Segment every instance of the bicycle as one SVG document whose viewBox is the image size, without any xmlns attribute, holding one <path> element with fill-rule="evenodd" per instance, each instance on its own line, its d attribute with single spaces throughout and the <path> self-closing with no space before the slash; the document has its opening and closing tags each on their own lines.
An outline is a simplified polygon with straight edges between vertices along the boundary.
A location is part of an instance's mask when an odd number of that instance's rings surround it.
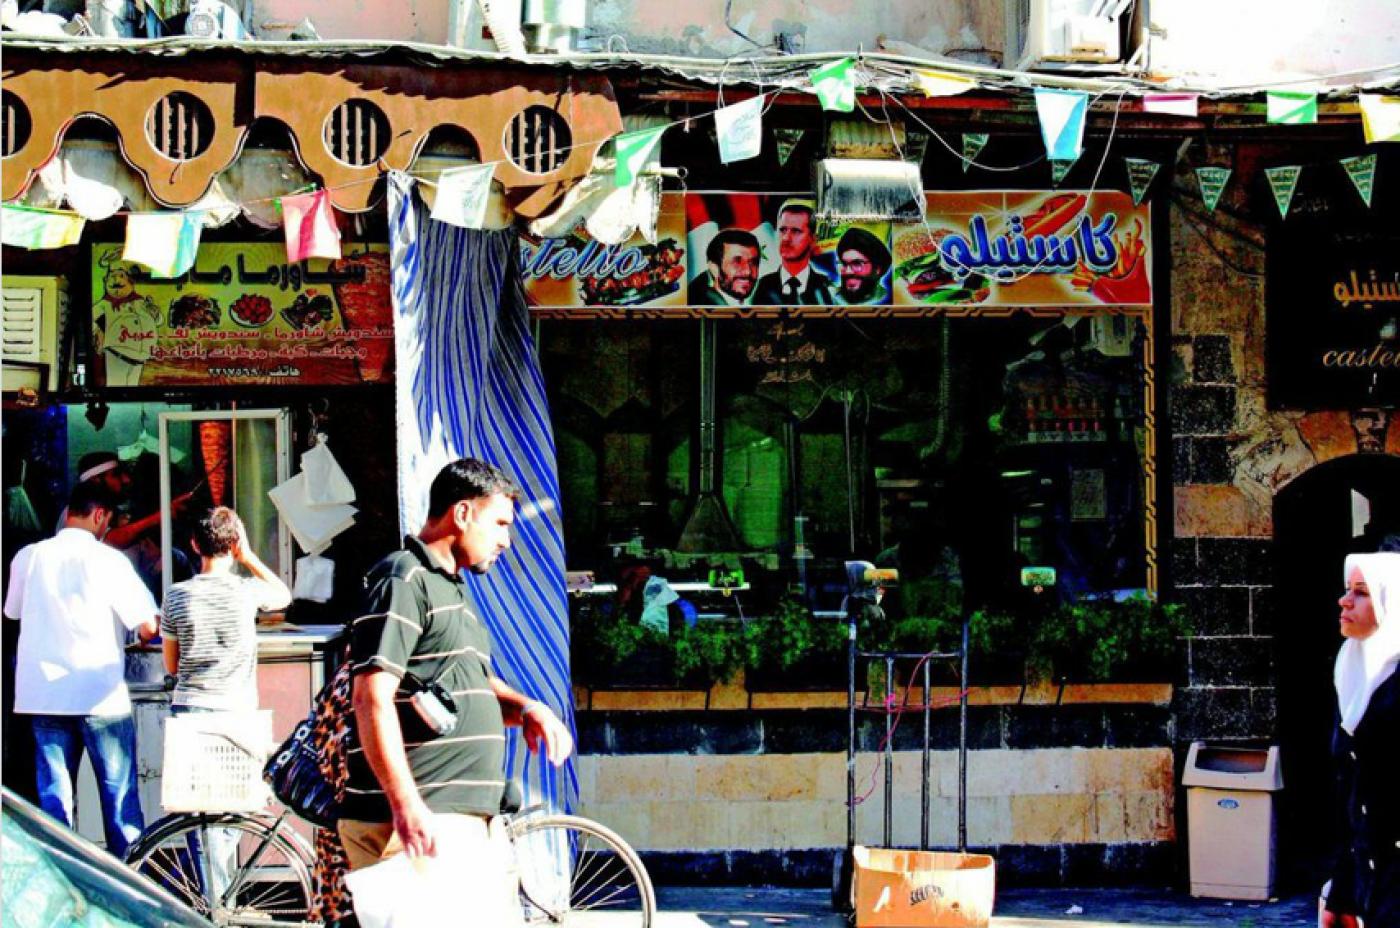
<svg viewBox="0 0 1400 928">
<path fill-rule="evenodd" d="M 314 894 L 314 853 L 292 826 L 293 813 L 285 808 L 275 815 L 264 810 L 271 796 L 258 775 L 255 785 L 247 781 L 247 769 L 260 771 L 267 752 L 228 732 L 220 732 L 215 716 L 184 716 L 214 745 L 186 740 L 176 753 L 203 757 L 205 763 L 169 764 L 165 775 L 175 777 L 169 792 L 175 805 L 229 804 L 233 809 L 201 808 L 173 812 L 149 827 L 127 853 L 127 864 L 160 884 L 220 928 L 322 928 L 308 917 Z M 523 921 L 528 928 L 598 922 L 619 928 L 650 928 L 656 912 L 655 893 L 645 867 L 634 849 L 612 830 L 583 817 L 548 812 L 542 805 L 519 810 L 518 787 L 511 783 L 503 813 L 515 856 Z M 218 843 L 218 829 L 237 838 L 232 860 L 220 862 L 211 858 L 210 848 Z M 190 800 L 186 792 L 200 767 L 219 782 L 215 789 L 201 783 L 201 798 Z M 237 790 L 229 785 L 236 778 L 243 780 Z M 234 778 L 227 774 L 235 767 L 242 771 Z"/>
</svg>

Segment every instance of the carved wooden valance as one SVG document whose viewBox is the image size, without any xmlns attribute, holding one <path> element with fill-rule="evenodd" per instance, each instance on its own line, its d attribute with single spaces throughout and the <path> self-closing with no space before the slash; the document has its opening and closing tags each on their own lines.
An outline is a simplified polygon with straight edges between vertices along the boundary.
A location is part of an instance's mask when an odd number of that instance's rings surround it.
<svg viewBox="0 0 1400 928">
<path fill-rule="evenodd" d="M 622 128 L 610 82 L 600 74 L 505 63 L 453 63 L 435 66 L 323 58 L 258 58 L 232 54 L 173 57 L 76 53 L 58 56 L 11 48 L 4 56 L 0 148 L 3 154 L 3 200 L 21 197 L 39 169 L 58 152 L 65 132 L 80 116 L 102 117 L 115 128 L 123 157 L 142 175 L 154 199 L 174 209 L 194 204 L 207 192 L 214 178 L 236 159 L 256 118 L 274 119 L 288 126 L 300 162 L 328 189 L 337 208 L 352 212 L 369 209 L 377 177 L 387 169 L 408 170 L 435 128 L 454 127 L 472 137 L 483 161 L 499 161 L 495 174 L 516 212 L 529 219 L 539 215 L 588 170 L 600 145 Z"/>
</svg>

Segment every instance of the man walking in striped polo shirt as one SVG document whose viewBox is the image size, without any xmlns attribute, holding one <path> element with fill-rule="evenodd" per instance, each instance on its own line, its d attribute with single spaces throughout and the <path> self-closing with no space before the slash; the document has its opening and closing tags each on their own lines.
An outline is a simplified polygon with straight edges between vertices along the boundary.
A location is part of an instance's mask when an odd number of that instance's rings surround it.
<svg viewBox="0 0 1400 928">
<path fill-rule="evenodd" d="M 410 856 L 435 855 L 439 826 L 450 825 L 456 833 L 472 832 L 486 839 L 490 818 L 499 813 L 504 789 L 504 727 L 519 724 L 531 749 L 542 750 L 555 766 L 562 764 L 574 748 L 571 733 L 549 708 L 511 689 L 492 672 L 490 634 L 465 601 L 463 570 L 484 575 L 508 547 L 518 491 L 513 481 L 496 467 L 473 459 L 459 459 L 439 471 L 430 488 L 428 522 L 417 536 L 405 537 L 404 548 L 379 561 L 366 575 L 367 610 L 352 623 L 354 739 L 348 751 L 349 778 L 338 828 L 352 871 L 404 851 Z M 412 695 L 429 682 L 447 691 L 456 709 L 456 722 L 437 734 L 415 708 Z"/>
</svg>

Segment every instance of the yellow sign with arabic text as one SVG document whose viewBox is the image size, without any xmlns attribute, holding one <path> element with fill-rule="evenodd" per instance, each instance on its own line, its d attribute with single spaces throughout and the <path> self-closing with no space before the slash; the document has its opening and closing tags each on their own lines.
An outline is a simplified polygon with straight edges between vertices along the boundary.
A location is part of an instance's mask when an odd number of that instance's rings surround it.
<svg viewBox="0 0 1400 928">
<path fill-rule="evenodd" d="M 121 260 L 122 244 L 95 244 L 92 249 L 94 384 L 109 387 L 138 387 L 164 385 L 337 385 L 391 382 L 393 374 L 393 330 L 388 249 L 381 245 L 356 246 L 339 262 L 314 259 L 288 264 L 282 243 L 205 243 L 191 271 L 174 279 L 153 278 L 144 267 Z"/>
</svg>

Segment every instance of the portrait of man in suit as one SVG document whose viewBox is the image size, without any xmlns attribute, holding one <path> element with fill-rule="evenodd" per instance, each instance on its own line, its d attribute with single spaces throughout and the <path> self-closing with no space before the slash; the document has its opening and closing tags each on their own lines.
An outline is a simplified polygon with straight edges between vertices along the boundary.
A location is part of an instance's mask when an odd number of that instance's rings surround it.
<svg viewBox="0 0 1400 928">
<path fill-rule="evenodd" d="M 814 205 L 810 200 L 791 199 L 783 202 L 778 212 L 777 221 L 778 246 L 781 268 L 760 278 L 756 295 L 753 302 L 758 305 L 830 305 L 834 302 L 829 281 L 810 266 L 817 244 L 814 227 Z"/>
<path fill-rule="evenodd" d="M 707 306 L 746 305 L 752 302 L 760 265 L 760 245 L 755 235 L 747 230 L 731 228 L 722 230 L 711 239 L 706 249 L 707 272 L 692 279 L 688 288 L 688 300 L 691 305 Z"/>
</svg>

